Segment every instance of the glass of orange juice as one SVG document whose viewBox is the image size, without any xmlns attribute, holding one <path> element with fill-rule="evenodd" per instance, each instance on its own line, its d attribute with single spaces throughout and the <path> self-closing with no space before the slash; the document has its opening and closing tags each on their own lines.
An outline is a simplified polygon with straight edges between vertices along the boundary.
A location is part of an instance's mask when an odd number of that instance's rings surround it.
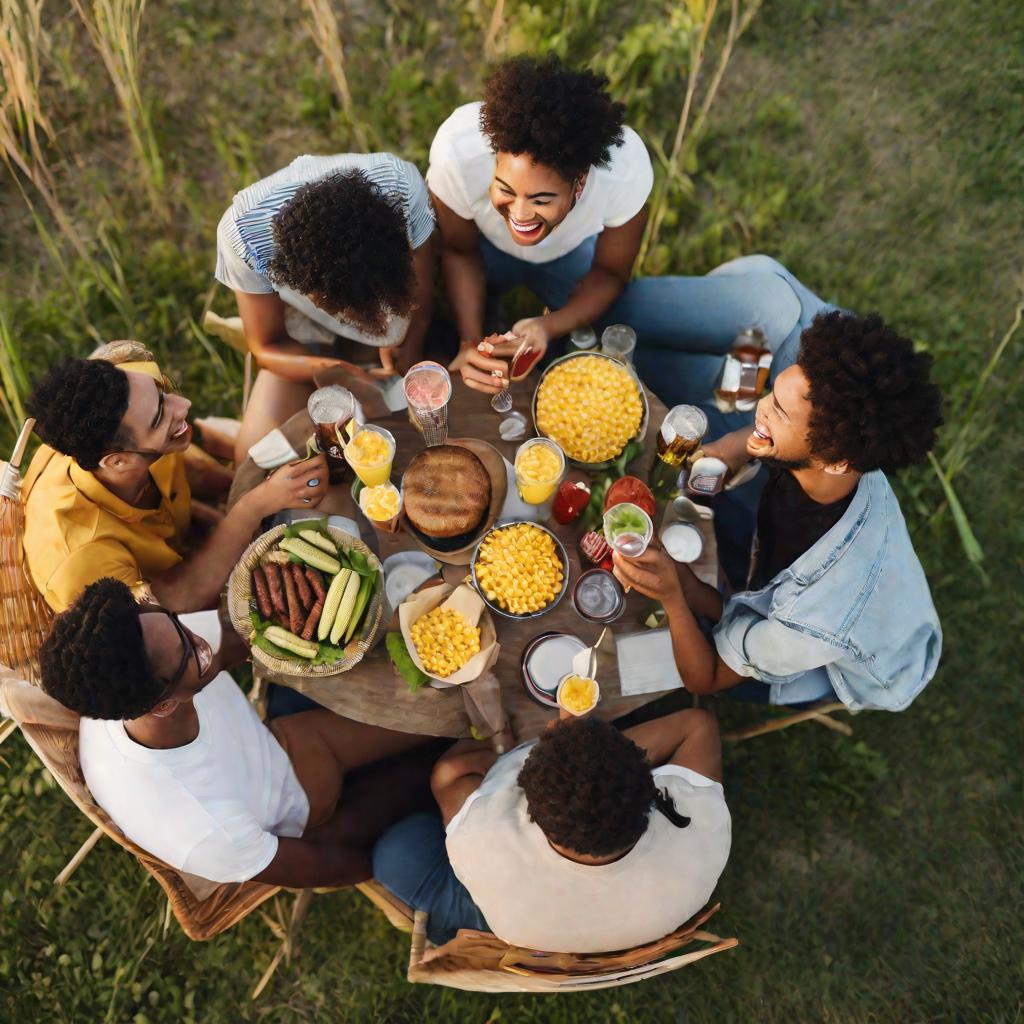
<svg viewBox="0 0 1024 1024">
<path fill-rule="evenodd" d="M 375 425 L 368 424 L 359 428 L 345 446 L 344 453 L 346 460 L 366 487 L 372 487 L 387 483 L 390 477 L 396 447 L 393 435 L 385 429 Z"/>
<path fill-rule="evenodd" d="M 552 498 L 565 471 L 565 457 L 561 448 L 554 442 L 546 438 L 530 438 L 520 446 L 516 454 L 515 463 L 515 472 L 518 491 L 523 501 L 532 505 L 542 505 Z"/>
</svg>

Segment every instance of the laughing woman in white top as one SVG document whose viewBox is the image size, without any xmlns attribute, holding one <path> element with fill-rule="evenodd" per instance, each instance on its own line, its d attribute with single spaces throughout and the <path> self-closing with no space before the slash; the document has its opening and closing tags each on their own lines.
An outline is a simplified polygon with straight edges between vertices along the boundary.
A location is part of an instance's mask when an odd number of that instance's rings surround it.
<svg viewBox="0 0 1024 1024">
<path fill-rule="evenodd" d="M 316 373 L 340 362 L 329 351 L 321 356 L 311 344 L 331 344 L 336 335 L 379 348 L 383 374 L 402 373 L 419 358 L 431 313 L 434 218 L 424 180 L 415 166 L 389 153 L 301 156 L 285 168 L 237 193 L 218 225 L 216 279 L 235 292 L 248 346 L 260 367 L 236 446 L 236 463 L 268 431 L 304 407 Z"/>
<path fill-rule="evenodd" d="M 570 70 L 552 58 L 516 58 L 500 65 L 485 83 L 484 101 L 461 106 L 441 125 L 432 143 L 427 178 L 440 227 L 443 273 L 461 344 L 455 363 L 468 385 L 492 392 L 498 389 L 491 371 L 506 372 L 506 363 L 476 351 L 485 331 L 485 302 L 516 285 L 527 284 L 551 310 L 547 315 L 522 319 L 511 328 L 517 339 L 494 347 L 493 356 L 507 358 L 524 339 L 538 352 L 579 325 L 597 321 L 620 294 L 630 277 L 646 221 L 646 203 L 654 179 L 650 160 L 642 139 L 623 122 L 626 108 L 605 93 L 607 79 L 591 72 Z"/>
<path fill-rule="evenodd" d="M 459 928 L 485 929 L 511 944 L 552 952 L 609 952 L 657 940 L 686 922 L 708 902 L 729 856 L 732 824 L 721 785 L 721 749 L 716 720 L 709 712 L 691 708 L 621 732 L 607 722 L 594 719 L 563 720 L 536 740 L 499 757 L 479 744 L 456 744 L 436 764 L 431 783 L 442 816 L 418 813 L 395 825 L 378 841 L 373 853 L 374 877 L 411 906 L 428 911 L 428 934 L 435 943 L 447 942 Z"/>
</svg>

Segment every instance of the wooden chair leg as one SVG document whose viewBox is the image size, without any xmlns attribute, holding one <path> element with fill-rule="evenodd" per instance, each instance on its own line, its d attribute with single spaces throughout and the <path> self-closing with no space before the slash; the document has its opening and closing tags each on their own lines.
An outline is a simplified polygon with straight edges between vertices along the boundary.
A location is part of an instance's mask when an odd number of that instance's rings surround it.
<svg viewBox="0 0 1024 1024">
<path fill-rule="evenodd" d="M 313 889 L 304 889 L 297 892 L 293 905 L 288 928 L 275 954 L 263 975 L 252 992 L 251 999 L 255 1001 L 261 995 L 279 966 L 283 959 L 289 962 L 297 944 L 298 934 L 309 908 L 313 895 Z"/>
<path fill-rule="evenodd" d="M 253 369 L 253 358 L 251 352 L 246 352 L 244 358 L 243 383 L 242 412 L 243 416 L 249 401 L 252 387 L 254 374 Z"/>
<path fill-rule="evenodd" d="M 97 827 L 82 845 L 65 867 L 54 879 L 54 885 L 64 885 L 77 869 L 92 849 L 103 835 L 103 830 Z"/>
<path fill-rule="evenodd" d="M 827 713 L 822 713 L 810 720 L 817 723 L 843 735 L 849 737 L 853 735 L 853 730 L 851 725 L 833 718 Z"/>
<path fill-rule="evenodd" d="M 784 729 L 804 721 L 813 720 L 821 721 L 834 711 L 843 710 L 845 706 L 840 701 L 799 712 L 794 714 L 769 720 L 750 727 L 725 734 L 722 739 L 729 742 L 738 742 L 776 731 Z M 841 727 L 836 730 L 844 733 L 843 724 L 829 718 L 829 727 Z M 852 735 L 852 728 L 845 726 L 849 731 L 846 735 Z"/>
<path fill-rule="evenodd" d="M 427 932 L 428 912 L 421 910 L 415 910 L 411 937 L 409 961 L 407 977 L 409 981 L 415 981 L 424 955 L 427 938 Z"/>
</svg>

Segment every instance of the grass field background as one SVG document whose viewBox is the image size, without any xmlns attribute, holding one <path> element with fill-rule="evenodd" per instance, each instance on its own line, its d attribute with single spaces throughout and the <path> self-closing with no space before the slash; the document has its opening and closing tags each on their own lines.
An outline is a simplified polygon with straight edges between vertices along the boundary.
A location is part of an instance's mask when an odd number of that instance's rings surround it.
<svg viewBox="0 0 1024 1024">
<path fill-rule="evenodd" d="M 714 927 L 741 940 L 740 948 L 651 983 L 585 997 L 489 997 L 405 984 L 406 941 L 354 892 L 317 897 L 304 927 L 300 955 L 253 1005 L 248 995 L 276 947 L 258 913 L 210 944 L 191 945 L 175 927 L 163 935 L 163 895 L 131 858 L 102 842 L 64 890 L 51 880 L 92 828 L 53 785 L 18 736 L 0 747 L 0 1019 L 14 1021 L 277 1021 L 640 1022 L 1020 1022 L 1024 1017 L 1021 909 L 1024 904 L 1021 660 L 1021 331 L 998 351 L 1023 297 L 1024 10 L 1016 0 L 767 0 L 735 50 L 702 138 L 668 191 L 668 212 L 646 266 L 659 272 L 700 273 L 741 252 L 770 252 L 825 298 L 862 311 L 875 309 L 933 353 L 948 405 L 936 462 L 896 482 L 943 621 L 946 653 L 938 677 L 907 713 L 858 716 L 852 740 L 809 724 L 726 750 L 726 786 L 734 821 L 734 849 L 717 893 L 724 905 Z M 484 0 L 351 1 L 341 25 L 352 105 L 339 104 L 299 3 L 151 2 L 142 23 L 140 150 L 134 149 L 109 77 L 78 17 L 56 1 L 44 3 L 39 99 L 54 132 L 41 143 L 56 195 L 81 243 L 77 249 L 26 176 L 0 175 L 0 371 L 13 416 L 27 382 L 63 351 L 87 352 L 98 338 L 137 337 L 153 347 L 200 411 L 231 413 L 240 401 L 240 364 L 196 327 L 206 307 L 233 313 L 232 296 L 212 287 L 215 224 L 234 190 L 305 152 L 343 151 L 363 139 L 425 165 L 431 133 L 456 104 L 477 96 L 492 5 Z M 648 142 L 669 151 L 684 91 L 689 42 L 703 3 L 509 2 L 495 43 L 509 51 L 550 49 L 608 72 Z M 755 716 L 729 705 L 720 711 L 727 727 Z"/>
</svg>

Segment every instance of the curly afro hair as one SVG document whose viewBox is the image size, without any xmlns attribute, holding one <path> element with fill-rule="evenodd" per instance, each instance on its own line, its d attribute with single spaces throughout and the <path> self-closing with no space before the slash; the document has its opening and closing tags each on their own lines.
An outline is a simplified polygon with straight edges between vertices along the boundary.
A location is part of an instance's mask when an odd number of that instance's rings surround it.
<svg viewBox="0 0 1024 1024">
<path fill-rule="evenodd" d="M 552 168 L 568 182 L 574 182 L 592 166 L 608 164 L 612 147 L 621 145 L 626 105 L 612 101 L 605 91 L 609 79 L 593 72 L 569 70 L 554 55 L 542 59 L 527 57 L 516 58 L 500 64 L 486 80 L 480 122 L 495 152 L 527 153 L 535 163 Z"/>
<path fill-rule="evenodd" d="M 645 752 L 608 722 L 586 718 L 578 720 L 564 720 L 543 734 L 520 771 L 517 781 L 525 792 L 529 816 L 552 842 L 579 854 L 599 857 L 614 854 L 632 846 L 644 834 L 657 792 Z"/>
<path fill-rule="evenodd" d="M 415 279 L 412 256 L 401 196 L 383 192 L 359 169 L 334 173 L 301 187 L 273 219 L 273 232 L 276 250 L 268 268 L 271 279 L 312 298 L 316 305 L 329 314 L 343 319 L 376 336 L 386 332 L 389 314 L 405 316 L 412 310 Z"/>
<path fill-rule="evenodd" d="M 75 459 L 84 470 L 95 470 L 104 455 L 132 441 L 121 425 L 129 404 L 129 383 L 125 374 L 106 361 L 67 358 L 49 370 L 36 385 L 25 406 L 36 421 L 35 430 L 47 445 Z"/>
<path fill-rule="evenodd" d="M 834 311 L 818 315 L 803 333 L 797 362 L 809 381 L 809 400 L 812 406 L 809 434 L 810 453 L 827 463 L 846 462 L 859 473 L 879 469 L 890 473 L 923 460 L 935 444 L 937 428 L 942 424 L 940 390 L 929 380 L 932 356 L 914 350 L 913 343 L 886 326 L 877 314 L 861 317 Z"/>
<path fill-rule="evenodd" d="M 88 586 L 74 605 L 55 619 L 49 635 L 42 645 L 40 656 L 44 690 L 66 707 L 85 717 L 116 720 L 136 718 L 150 711 L 160 700 L 166 684 L 155 675 L 146 653 L 139 617 L 139 607 L 127 585 L 111 578 L 104 578 Z"/>
</svg>

